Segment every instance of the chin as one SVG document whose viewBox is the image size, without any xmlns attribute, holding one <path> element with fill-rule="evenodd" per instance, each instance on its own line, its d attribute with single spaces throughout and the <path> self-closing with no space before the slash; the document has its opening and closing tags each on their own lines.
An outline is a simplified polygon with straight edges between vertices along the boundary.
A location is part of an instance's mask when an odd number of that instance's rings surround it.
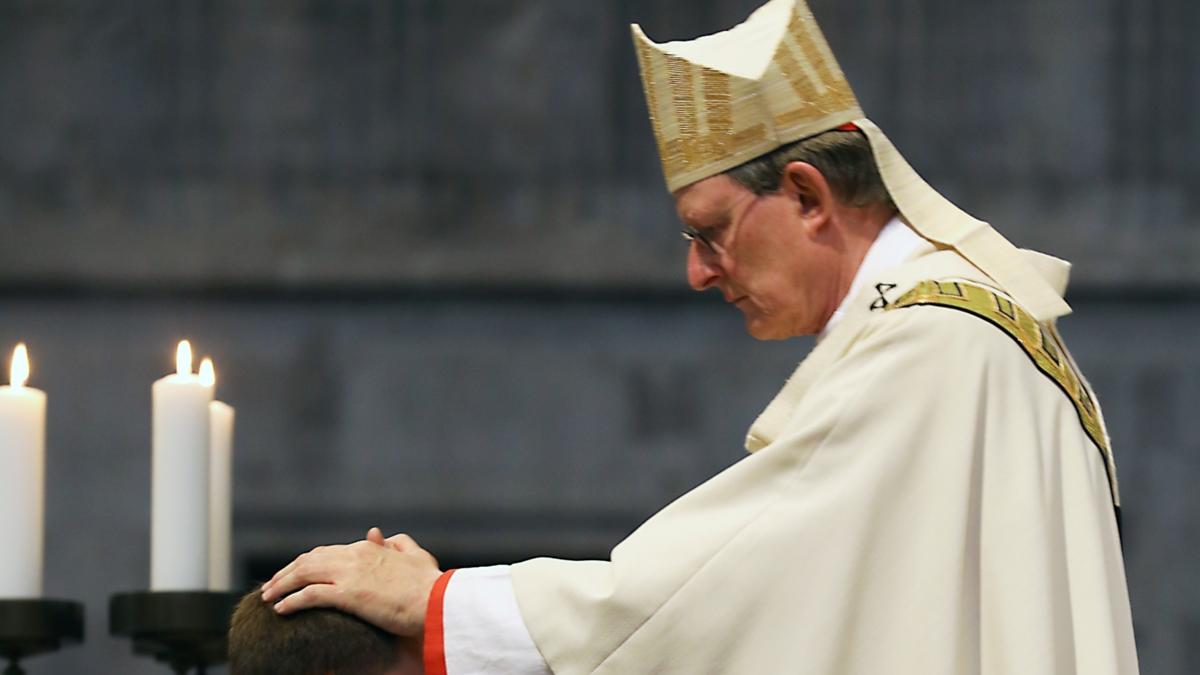
<svg viewBox="0 0 1200 675">
<path fill-rule="evenodd" d="M 790 321 L 778 316 L 766 316 L 747 313 L 745 317 L 746 330 L 754 338 L 763 341 L 778 341 L 806 335 L 814 335 L 820 332 L 820 327 L 810 328 L 801 322 L 794 319 Z"/>
<path fill-rule="evenodd" d="M 761 341 L 782 340 L 795 336 L 794 334 L 771 322 L 763 321 L 747 316 L 746 319 L 746 329 L 749 334 L 756 339 Z"/>
</svg>

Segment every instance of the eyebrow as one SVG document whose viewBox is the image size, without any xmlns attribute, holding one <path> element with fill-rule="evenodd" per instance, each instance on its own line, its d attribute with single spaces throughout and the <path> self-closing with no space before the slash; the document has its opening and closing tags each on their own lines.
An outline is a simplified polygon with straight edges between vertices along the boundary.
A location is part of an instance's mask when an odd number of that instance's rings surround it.
<svg viewBox="0 0 1200 675">
<path fill-rule="evenodd" d="M 721 226 L 729 221 L 731 216 L 726 209 L 717 215 L 708 216 L 707 218 L 699 218 L 694 215 L 694 211 L 689 213 L 679 214 L 680 220 L 686 225 L 699 229 L 710 229 Z"/>
</svg>

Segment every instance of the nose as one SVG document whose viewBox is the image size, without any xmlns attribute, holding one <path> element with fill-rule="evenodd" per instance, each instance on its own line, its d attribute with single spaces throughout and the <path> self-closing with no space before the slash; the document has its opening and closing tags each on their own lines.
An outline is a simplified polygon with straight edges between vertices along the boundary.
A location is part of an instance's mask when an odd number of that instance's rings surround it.
<svg viewBox="0 0 1200 675">
<path fill-rule="evenodd" d="M 694 290 L 703 291 L 715 285 L 720 275 L 720 269 L 716 266 L 715 262 L 700 254 L 697 244 L 693 242 L 688 248 L 687 267 L 687 275 L 689 284 Z"/>
</svg>

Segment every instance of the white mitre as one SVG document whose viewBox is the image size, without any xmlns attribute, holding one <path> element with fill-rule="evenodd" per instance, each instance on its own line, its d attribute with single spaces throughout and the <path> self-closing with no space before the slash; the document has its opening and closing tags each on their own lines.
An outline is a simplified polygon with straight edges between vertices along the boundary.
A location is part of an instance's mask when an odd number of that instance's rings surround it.
<svg viewBox="0 0 1200 675">
<path fill-rule="evenodd" d="M 1040 321 L 1051 320 L 1072 311 L 1056 289 L 1031 266 L 1017 248 L 986 223 L 971 217 L 933 189 L 913 170 L 879 128 L 866 119 L 833 54 L 804 0 L 770 0 L 741 24 L 729 30 L 688 41 L 653 43 L 636 24 L 631 26 L 650 116 L 668 188 L 671 192 L 744 163 L 788 143 L 852 123 L 869 139 L 881 177 L 903 220 L 921 236 L 944 247 L 953 248 L 999 284 L 1019 304 Z"/>
</svg>

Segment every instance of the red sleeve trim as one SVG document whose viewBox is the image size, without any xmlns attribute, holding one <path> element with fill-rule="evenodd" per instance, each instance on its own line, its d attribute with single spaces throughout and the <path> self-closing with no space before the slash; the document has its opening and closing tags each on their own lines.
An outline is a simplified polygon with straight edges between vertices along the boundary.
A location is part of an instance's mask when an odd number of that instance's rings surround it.
<svg viewBox="0 0 1200 675">
<path fill-rule="evenodd" d="M 429 597 L 424 628 L 423 653 L 424 669 L 425 675 L 447 675 L 444 638 L 444 597 L 449 582 L 455 570 L 451 569 L 445 572 L 435 581 Z"/>
</svg>

